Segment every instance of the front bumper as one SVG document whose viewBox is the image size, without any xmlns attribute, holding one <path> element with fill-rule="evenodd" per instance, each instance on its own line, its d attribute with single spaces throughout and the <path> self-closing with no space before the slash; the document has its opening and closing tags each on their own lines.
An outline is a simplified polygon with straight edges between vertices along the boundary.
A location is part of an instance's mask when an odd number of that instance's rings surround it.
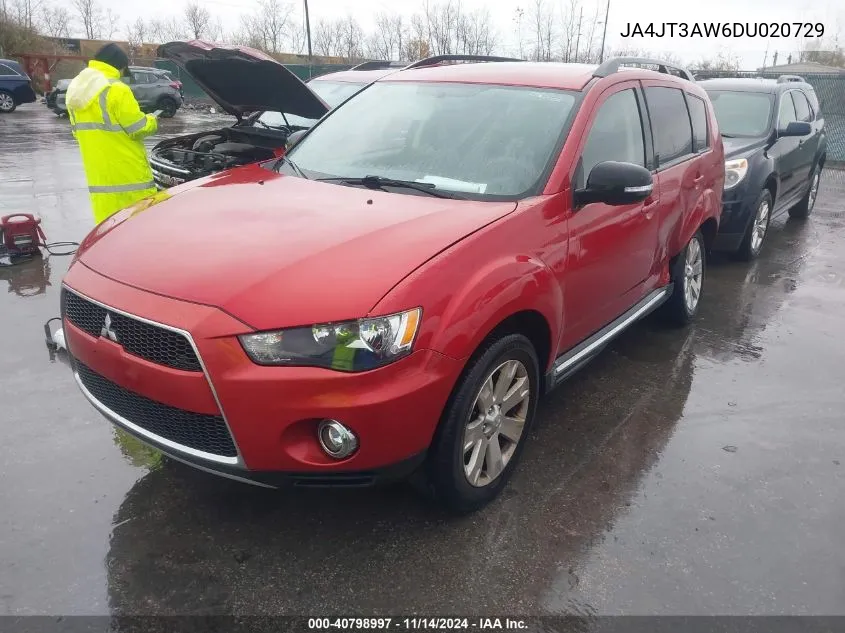
<svg viewBox="0 0 845 633">
<path fill-rule="evenodd" d="M 718 251 L 736 251 L 740 247 L 748 226 L 755 213 L 755 204 L 760 192 L 751 188 L 745 183 L 741 183 L 733 190 L 723 192 L 723 205 L 718 232 L 711 249 Z"/>
<path fill-rule="evenodd" d="M 249 329 L 220 310 L 150 294 L 107 279 L 76 262 L 64 280 L 63 326 L 77 381 L 84 395 L 106 418 L 148 444 L 183 462 L 228 477 L 274 487 L 288 483 L 303 485 L 367 485 L 405 474 L 417 465 L 427 450 L 452 388 L 462 368 L 461 363 L 429 350 L 421 350 L 391 365 L 372 371 L 350 374 L 318 368 L 261 367 L 248 360 L 236 337 Z M 337 419 L 354 431 L 359 438 L 359 449 L 346 460 L 334 460 L 322 452 L 316 437 L 317 422 L 326 418 Z M 74 312 L 66 306 L 72 298 L 77 310 L 81 300 L 97 307 L 97 314 Z M 110 325 L 97 333 L 103 314 L 109 315 Z M 157 342 L 159 352 L 150 353 L 149 341 Z M 189 364 L 192 349 L 196 356 L 197 366 Z"/>
</svg>

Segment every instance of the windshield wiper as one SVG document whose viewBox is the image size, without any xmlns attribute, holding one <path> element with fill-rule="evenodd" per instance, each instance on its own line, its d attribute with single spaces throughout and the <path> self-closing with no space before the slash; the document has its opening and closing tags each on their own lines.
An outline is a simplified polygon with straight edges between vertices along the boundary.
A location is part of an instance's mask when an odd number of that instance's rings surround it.
<svg viewBox="0 0 845 633">
<path fill-rule="evenodd" d="M 449 193 L 436 190 L 436 184 L 388 178 L 374 175 L 369 175 L 364 177 L 329 177 L 316 179 L 319 181 L 330 182 L 339 182 L 352 185 L 362 185 L 371 189 L 378 189 L 383 190 L 387 187 L 404 188 L 419 191 L 435 197 L 453 199 L 468 199 L 463 196 L 453 193 Z"/>
<path fill-rule="evenodd" d="M 283 155 L 276 161 L 272 169 L 277 172 L 279 167 L 282 163 L 287 163 L 292 169 L 298 177 L 305 179 L 309 179 L 308 177 L 297 164 L 285 155 Z"/>
</svg>

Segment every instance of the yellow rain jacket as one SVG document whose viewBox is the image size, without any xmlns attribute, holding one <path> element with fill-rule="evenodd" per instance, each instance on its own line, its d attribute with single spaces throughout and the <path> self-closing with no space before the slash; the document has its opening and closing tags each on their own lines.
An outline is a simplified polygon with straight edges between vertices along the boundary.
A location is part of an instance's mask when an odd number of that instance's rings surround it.
<svg viewBox="0 0 845 633">
<path fill-rule="evenodd" d="M 86 69 L 74 78 L 67 89 L 66 102 L 72 131 L 79 144 L 91 199 L 95 222 L 100 223 L 118 211 L 157 192 L 142 139 L 156 132 L 158 127 L 156 116 L 142 112 L 129 86 L 120 80 L 120 71 L 107 64 L 92 59 Z"/>
</svg>

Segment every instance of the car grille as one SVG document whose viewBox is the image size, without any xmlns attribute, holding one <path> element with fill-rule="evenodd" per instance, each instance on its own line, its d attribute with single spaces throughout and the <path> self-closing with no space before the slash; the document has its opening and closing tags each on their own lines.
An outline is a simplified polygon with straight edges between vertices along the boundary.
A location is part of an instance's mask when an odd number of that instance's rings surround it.
<svg viewBox="0 0 845 633">
<path fill-rule="evenodd" d="M 220 456 L 237 457 L 237 451 L 224 419 L 220 416 L 195 413 L 176 408 L 152 400 L 128 390 L 112 382 L 75 359 L 74 367 L 81 382 L 91 395 L 101 404 L 128 421 L 156 435 L 186 447 Z"/>
<path fill-rule="evenodd" d="M 194 349 L 186 337 L 182 334 L 110 311 L 103 307 L 87 300 L 66 289 L 62 289 L 61 298 L 61 313 L 69 321 L 92 336 L 99 337 L 104 327 L 107 314 L 111 322 L 111 329 L 114 333 L 118 343 L 129 353 L 157 364 L 181 370 L 199 372 L 202 368 Z"/>
<path fill-rule="evenodd" d="M 190 173 L 180 169 L 172 167 L 165 162 L 155 159 L 151 159 L 150 164 L 154 181 L 160 188 L 167 188 L 181 184 L 190 178 Z"/>
</svg>

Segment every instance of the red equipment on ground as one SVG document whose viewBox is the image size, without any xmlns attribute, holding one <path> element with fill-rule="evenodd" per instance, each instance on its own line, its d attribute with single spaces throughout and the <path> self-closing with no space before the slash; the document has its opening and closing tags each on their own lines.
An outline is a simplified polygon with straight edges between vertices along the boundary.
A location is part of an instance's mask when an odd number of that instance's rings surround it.
<svg viewBox="0 0 845 633">
<path fill-rule="evenodd" d="M 0 219 L 0 236 L 7 255 L 33 255 L 40 252 L 40 247 L 46 246 L 46 238 L 40 225 L 41 219 L 29 214 L 20 213 L 5 216 Z"/>
</svg>

